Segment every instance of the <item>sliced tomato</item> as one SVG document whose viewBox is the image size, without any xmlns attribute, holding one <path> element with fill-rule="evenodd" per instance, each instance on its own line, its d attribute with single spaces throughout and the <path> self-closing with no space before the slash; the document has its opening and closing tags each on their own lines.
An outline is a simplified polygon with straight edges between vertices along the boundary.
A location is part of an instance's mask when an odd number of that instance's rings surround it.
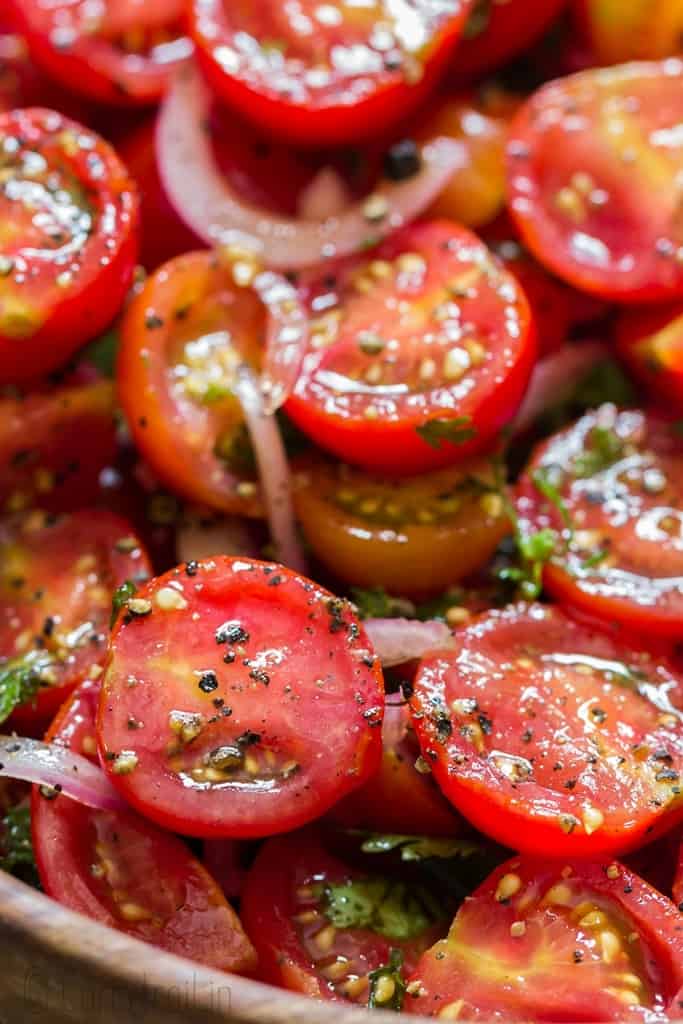
<svg viewBox="0 0 683 1024">
<path fill-rule="evenodd" d="M 677 405 L 683 400 L 683 304 L 678 303 L 671 305 L 653 307 L 621 314 L 616 325 L 616 338 L 618 351 L 628 367 L 655 399 L 665 398 Z"/>
<path fill-rule="evenodd" d="M 574 0 L 574 6 L 580 26 L 594 54 L 601 63 L 618 63 L 639 59 L 658 59 L 677 56 L 681 53 L 681 40 L 683 36 L 683 3 L 679 0 Z"/>
<path fill-rule="evenodd" d="M 457 78 L 478 76 L 499 66 L 526 49 L 550 26 L 566 5 L 566 0 L 477 0 L 451 64 L 454 73 Z"/>
<path fill-rule="evenodd" d="M 438 220 L 404 228 L 367 256 L 349 261 L 304 288 L 312 315 L 312 341 L 296 388 L 286 407 L 293 420 L 317 443 L 348 462 L 383 473 L 404 476 L 450 465 L 491 444 L 502 427 L 512 418 L 524 394 L 536 351 L 528 304 L 519 286 L 475 236 L 455 224 Z"/>
<path fill-rule="evenodd" d="M 677 130 L 683 116 L 683 62 L 629 64 L 617 69 L 592 69 L 545 85 L 530 98 L 512 123 L 508 148 L 508 185 L 510 208 L 526 243 L 545 266 L 580 289 L 602 297 L 627 302 L 673 299 L 683 294 L 683 224 L 678 203 L 678 182 L 683 166 L 683 150 L 677 143 Z"/>
<path fill-rule="evenodd" d="M 130 177 L 111 147 L 91 131 L 55 112 L 34 108 L 0 114 L 0 142 L 4 151 L 3 176 L 0 191 L 1 242 L 0 273 L 0 383 L 16 383 L 60 367 L 85 342 L 99 335 L 115 317 L 132 282 L 136 256 L 137 198 Z"/>
<path fill-rule="evenodd" d="M 472 824 L 505 845 L 532 854 L 554 856 L 599 856 L 626 852 L 672 827 L 683 815 L 680 773 L 683 769 L 683 677 L 672 664 L 594 627 L 571 619 L 559 609 L 538 605 L 521 605 L 485 614 L 458 632 L 458 651 L 435 654 L 420 662 L 411 703 L 414 725 L 424 757 L 442 791 Z"/>
<path fill-rule="evenodd" d="M 361 867 L 346 863 L 328 852 L 316 831 L 308 830 L 296 834 L 271 839 L 262 847 L 247 878 L 241 908 L 244 926 L 258 952 L 260 979 L 320 999 L 367 1004 L 372 991 L 372 972 L 389 965 L 393 949 L 401 954 L 406 970 L 411 971 L 423 951 L 447 928 L 447 904 L 421 885 L 382 874 L 374 877 Z M 378 1001 L 376 1006 L 389 1005 L 391 998 Z"/>
<path fill-rule="evenodd" d="M 447 938 L 425 953 L 408 983 L 407 1013 L 450 1019 L 527 1022 L 664 1020 L 683 979 L 683 931 L 678 910 L 669 901 L 622 864 L 606 861 L 589 863 L 516 858 L 499 867 L 459 909 Z"/>
<path fill-rule="evenodd" d="M 0 523 L 0 687 L 4 706 L 13 689 L 32 695 L 11 716 L 10 725 L 21 732 L 41 732 L 76 684 L 90 674 L 100 672 L 105 652 L 114 591 L 126 581 L 148 578 L 150 569 L 146 553 L 126 522 L 105 511 L 93 509 L 58 518 L 37 510 Z"/>
<path fill-rule="evenodd" d="M 307 540 L 317 558 L 341 580 L 363 587 L 385 587 L 390 593 L 420 595 L 438 593 L 475 572 L 487 562 L 510 527 L 499 495 L 495 491 L 491 462 L 473 459 L 460 466 L 399 480 L 382 479 L 359 470 L 310 455 L 299 463 L 294 477 L 296 513 Z"/>
<path fill-rule="evenodd" d="M 255 953 L 235 913 L 212 878 L 182 842 L 132 813 L 107 812 L 88 808 L 64 796 L 34 787 L 31 808 L 33 843 L 41 883 L 46 893 L 67 907 L 153 945 L 214 968 L 243 974 L 255 966 Z M 46 738 L 96 762 L 95 721 L 99 695 L 99 683 L 85 680 L 57 716 Z"/>
<path fill-rule="evenodd" d="M 346 828 L 359 829 L 379 833 L 436 836 L 452 836 L 461 830 L 462 822 L 442 795 L 429 774 L 425 774 L 416 767 L 420 754 L 420 748 L 414 733 L 407 706 L 395 704 L 397 698 L 387 700 L 383 729 L 383 754 L 380 771 L 362 787 L 344 799 L 332 809 L 329 815 L 330 820 Z"/>
<path fill-rule="evenodd" d="M 191 44 L 182 31 L 184 0 L 105 0 L 95 8 L 86 0 L 60 0 L 47 4 L 39 0 L 7 0 L 19 31 L 25 35 L 33 61 L 53 79 L 91 100 L 116 105 L 149 104 L 159 100 L 171 76 L 181 62 L 191 54 Z"/>
<path fill-rule="evenodd" d="M 425 118 L 424 114 L 420 117 L 419 137 L 425 140 L 439 136 L 452 137 L 461 144 L 462 163 L 428 211 L 428 215 L 435 218 L 443 217 L 472 228 L 479 228 L 493 221 L 504 205 L 506 184 L 505 169 L 505 151 L 508 123 L 520 104 L 520 100 L 495 88 L 482 89 L 481 95 L 462 93 L 438 99 L 432 112 Z"/>
<path fill-rule="evenodd" d="M 641 632 L 679 638 L 683 606 L 683 543 L 680 536 L 683 519 L 683 441 L 675 421 L 637 410 L 620 412 L 610 404 L 589 413 L 539 446 L 518 486 L 517 507 L 525 534 L 545 527 L 558 531 L 555 554 L 544 572 L 544 584 L 556 598 L 609 622 L 619 622 Z"/>
<path fill-rule="evenodd" d="M 98 495 L 100 473 L 114 458 L 116 450 L 114 383 L 83 368 L 58 387 L 30 389 L 20 396 L 13 392 L 0 397 L 0 504 L 5 512 L 18 512 L 37 504 L 51 512 L 65 512 L 94 501 Z"/>
<path fill-rule="evenodd" d="M 430 91 L 457 43 L 474 0 L 448 0 L 437 6 L 418 0 L 405 11 L 384 0 L 374 0 L 363 6 L 351 6 L 335 0 L 325 6 L 309 0 L 292 7 L 263 1 L 235 6 L 223 0 L 194 0 L 190 5 L 190 30 L 196 44 L 199 58 L 215 92 L 274 136 L 305 144 L 335 144 L 367 139 L 409 113 Z"/>
<path fill-rule="evenodd" d="M 11 26 L 0 23 L 0 111 L 5 112 L 19 107 L 42 106 L 50 106 L 80 120 L 84 119 L 86 115 L 85 105 L 69 93 L 62 93 L 55 83 L 41 74 L 31 61 L 26 43 L 23 37 L 11 31 Z"/>
<path fill-rule="evenodd" d="M 112 780 L 134 807 L 156 822 L 182 833 L 204 837 L 256 837 L 293 828 L 321 815 L 335 802 L 364 783 L 379 768 L 384 699 L 381 671 L 351 605 L 278 565 L 222 557 L 174 569 L 142 589 L 115 626 L 104 681 L 98 728 L 101 755 Z M 131 730 L 130 720 L 139 722 L 139 729 Z"/>
<path fill-rule="evenodd" d="M 677 867 L 673 885 L 673 898 L 675 903 L 678 907 L 679 911 L 682 911 L 683 905 L 683 839 L 679 844 L 679 853 Z"/>
<path fill-rule="evenodd" d="M 152 274 L 123 317 L 117 374 L 120 399 L 136 444 L 160 480 L 181 496 L 223 511 L 253 516 L 262 514 L 255 467 L 239 402 L 233 390 L 237 369 L 243 361 L 259 366 L 266 329 L 265 309 L 253 290 L 236 285 L 231 265 L 206 250 L 184 254 Z"/>
</svg>

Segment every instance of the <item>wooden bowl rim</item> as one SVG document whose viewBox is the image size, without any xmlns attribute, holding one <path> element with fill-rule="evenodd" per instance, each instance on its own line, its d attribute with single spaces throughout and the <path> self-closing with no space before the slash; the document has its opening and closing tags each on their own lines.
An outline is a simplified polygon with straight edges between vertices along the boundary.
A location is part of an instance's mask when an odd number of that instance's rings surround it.
<svg viewBox="0 0 683 1024">
<path fill-rule="evenodd" d="M 79 977 L 94 985 L 114 986 L 138 996 L 142 1002 L 151 989 L 162 993 L 191 985 L 193 996 L 189 1012 L 170 1020 L 200 1020 L 207 1024 L 334 1024 L 377 1024 L 379 1012 L 384 1018 L 384 1011 L 373 1011 L 315 1000 L 248 979 L 207 968 L 156 948 L 72 911 L 38 891 L 0 870 L 0 932 L 3 938 L 30 961 L 33 955 L 49 962 L 57 977 Z M 217 1007 L 214 993 L 229 991 L 229 1009 Z M 50 1010 L 49 993 L 45 990 L 45 1009 Z"/>
</svg>

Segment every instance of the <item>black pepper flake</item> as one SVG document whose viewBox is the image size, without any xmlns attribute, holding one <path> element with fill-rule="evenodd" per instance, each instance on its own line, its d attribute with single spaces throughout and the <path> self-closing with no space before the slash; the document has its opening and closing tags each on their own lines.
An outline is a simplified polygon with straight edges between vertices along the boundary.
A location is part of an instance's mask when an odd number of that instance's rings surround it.
<svg viewBox="0 0 683 1024">
<path fill-rule="evenodd" d="M 236 742 L 240 749 L 255 745 L 261 742 L 261 734 L 248 730 L 236 738 Z"/>
<path fill-rule="evenodd" d="M 533 733 L 530 729 L 526 729 L 521 736 L 521 741 L 526 744 L 530 743 L 533 737 Z"/>
<path fill-rule="evenodd" d="M 569 789 L 567 790 L 572 790 L 576 787 L 577 783 L 577 779 L 569 779 L 564 782 L 564 788 Z"/>
<path fill-rule="evenodd" d="M 232 664 L 236 659 L 236 655 L 234 651 L 229 650 L 224 654 L 223 659 L 224 663 L 228 664 Z"/>
<path fill-rule="evenodd" d="M 270 685 L 270 678 L 269 674 L 262 669 L 252 669 L 249 673 L 250 678 L 266 686 Z"/>
<path fill-rule="evenodd" d="M 573 953 L 573 961 L 577 964 L 583 962 L 583 954 L 581 950 L 576 949 Z"/>
<path fill-rule="evenodd" d="M 145 326 L 147 330 L 151 330 L 158 329 L 164 326 L 164 320 L 155 313 L 148 312 L 145 317 Z"/>
<path fill-rule="evenodd" d="M 655 776 L 656 781 L 678 781 L 679 777 L 679 773 L 670 768 L 665 768 L 657 772 Z"/>
<path fill-rule="evenodd" d="M 215 635 L 216 643 L 220 645 L 226 643 L 230 645 L 249 642 L 249 634 L 237 620 L 229 620 L 220 625 L 216 631 Z"/>
<path fill-rule="evenodd" d="M 478 722 L 482 731 L 486 735 L 490 735 L 492 731 L 493 727 L 493 723 L 491 719 L 486 715 L 482 713 L 478 717 Z"/>
<path fill-rule="evenodd" d="M 623 891 L 625 895 L 631 894 L 633 890 L 633 887 L 629 884 L 628 884 L 624 886 Z"/>
<path fill-rule="evenodd" d="M 205 693 L 210 693 L 215 691 L 218 687 L 218 680 L 215 672 L 211 671 L 207 671 L 202 674 L 199 680 L 198 687 Z"/>
<path fill-rule="evenodd" d="M 197 573 L 199 569 L 198 561 L 191 560 L 186 563 L 185 570 L 187 577 L 194 577 Z"/>
<path fill-rule="evenodd" d="M 384 176 L 388 179 L 394 181 L 403 181 L 416 175 L 421 167 L 421 157 L 420 152 L 414 140 L 410 139 L 403 139 L 392 145 L 384 157 L 383 168 Z"/>
<path fill-rule="evenodd" d="M 268 586 L 279 586 L 283 581 L 283 577 L 279 575 L 273 575 L 268 581 Z"/>
</svg>

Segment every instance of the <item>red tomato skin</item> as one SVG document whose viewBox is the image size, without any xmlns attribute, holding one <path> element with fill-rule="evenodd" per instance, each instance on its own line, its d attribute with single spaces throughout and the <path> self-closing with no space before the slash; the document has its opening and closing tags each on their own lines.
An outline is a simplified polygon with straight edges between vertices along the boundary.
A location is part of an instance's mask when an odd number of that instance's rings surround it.
<svg viewBox="0 0 683 1024">
<path fill-rule="evenodd" d="M 534 757 L 536 765 L 529 781 L 511 781 L 496 767 L 492 769 L 490 756 L 474 752 L 464 732 L 457 730 L 457 711 L 449 720 L 451 731 L 444 739 L 432 711 L 451 707 L 454 695 L 469 701 L 476 689 L 464 684 L 477 678 L 471 672 L 473 648 L 479 648 L 474 661 L 489 665 L 489 680 L 502 658 L 499 652 L 532 651 L 596 655 L 599 659 L 637 664 L 652 658 L 646 650 L 638 661 L 638 650 L 615 630 L 611 632 L 568 617 L 559 608 L 522 604 L 483 614 L 459 632 L 458 653 L 446 652 L 432 654 L 420 663 L 410 707 L 424 759 L 430 764 L 436 783 L 469 823 L 504 846 L 532 856 L 591 858 L 625 854 L 666 833 L 683 819 L 683 808 L 644 805 L 646 795 L 652 792 L 646 783 L 634 808 L 616 804 L 606 781 L 601 784 L 615 806 L 600 804 L 601 787 L 593 794 L 602 818 L 597 828 L 584 826 L 578 816 L 582 811 L 576 792 L 577 780 L 582 788 L 587 782 L 571 749 L 565 756 L 577 771 L 567 788 L 562 781 L 572 769 L 560 759 L 561 746 L 557 745 L 558 774 L 553 786 L 534 778 L 534 773 L 555 776 L 555 767 L 548 773 L 549 759 L 555 749 L 554 736 L 546 737 L 547 723 L 528 717 L 521 702 L 507 731 L 496 722 L 511 713 L 518 698 L 500 686 L 496 699 L 482 694 L 476 711 L 483 713 L 487 734 L 497 736 L 499 752 L 515 747 L 518 756 Z M 657 650 L 656 663 L 676 695 L 675 706 L 683 705 L 683 674 Z M 552 704 L 552 689 L 536 706 Z M 525 724 L 529 727 L 529 739 L 517 740 Z M 562 825 L 566 815 L 575 821 L 570 828 Z M 595 690 L 605 702 L 606 694 L 596 685 Z M 634 737 L 642 726 L 635 718 Z M 674 731 L 671 742 L 681 744 Z M 624 795 L 630 792 L 621 779 Z M 446 750 L 453 748 L 455 762 Z M 668 735 L 661 728 L 656 736 Z"/>
<path fill-rule="evenodd" d="M 663 397 L 676 406 L 683 402 L 683 303 L 621 313 L 617 320 L 615 329 L 617 352 L 629 369 L 655 400 Z"/>
<path fill-rule="evenodd" d="M 111 593 L 128 579 L 151 575 L 151 566 L 143 546 L 136 539 L 128 522 L 103 509 L 90 509 L 70 515 L 54 527 L 55 533 L 50 542 L 52 553 L 61 545 L 70 547 L 79 536 L 86 536 L 103 551 L 111 584 Z M 96 666 L 100 668 L 106 654 L 102 646 L 92 644 L 87 648 L 76 648 L 73 663 L 65 669 L 60 680 L 54 685 L 41 688 L 33 700 L 16 708 L 5 725 L 21 735 L 41 736 L 70 694 Z M 130 552 L 117 550 L 116 541 L 123 538 L 136 540 L 136 546 Z M 6 598 L 0 605 L 7 618 Z M 7 640 L 3 621 L 3 641 Z M 10 626 L 9 638 L 14 636 Z"/>
<path fill-rule="evenodd" d="M 6 112 L 19 107 L 49 106 L 60 111 L 77 120 L 85 122 L 88 118 L 88 109 L 82 102 L 69 93 L 61 91 L 52 80 L 43 76 L 31 61 L 25 41 L 23 37 L 10 31 L 11 26 L 3 24 L 0 27 L 0 112 Z"/>
<path fill-rule="evenodd" d="M 73 910 L 168 951 L 214 968 L 248 974 L 255 965 L 255 954 L 232 908 L 224 899 L 216 883 L 180 840 L 131 813 L 99 812 L 62 796 L 52 800 L 43 797 L 38 786 L 32 787 L 31 812 L 34 851 L 42 887 L 49 896 Z M 153 884 L 167 905 L 175 897 L 167 920 L 160 925 L 155 919 L 132 921 L 111 909 L 118 904 L 112 893 L 115 881 L 93 881 L 92 862 L 96 855 L 93 835 L 124 839 L 116 852 L 124 851 L 123 867 L 117 862 L 112 873 L 126 874 L 126 867 L 145 895 L 145 885 L 136 875 L 146 869 Z M 93 750 L 99 683 L 87 679 L 62 707 L 45 739 L 62 745 L 96 762 Z M 129 902 L 135 903 L 135 893 L 130 893 Z"/>
<path fill-rule="evenodd" d="M 92 40 L 81 35 L 71 47 L 60 48 L 52 44 L 50 37 L 58 20 L 49 7 L 41 12 L 39 0 L 6 0 L 11 7 L 16 28 L 26 39 L 33 61 L 45 74 L 65 88 L 93 102 L 126 108 L 153 105 L 161 99 L 172 73 L 190 53 L 188 41 L 178 40 L 178 59 L 158 63 L 148 58 L 137 58 L 135 71 L 126 66 L 126 55 L 118 51 L 115 45 L 95 36 Z"/>
<path fill-rule="evenodd" d="M 450 837 L 458 834 L 462 828 L 462 821 L 442 795 L 430 776 L 420 774 L 414 766 L 420 753 L 419 746 L 409 727 L 409 714 L 406 707 L 393 707 L 388 700 L 385 711 L 383 756 L 379 772 L 357 791 L 345 798 L 330 811 L 329 820 L 344 828 L 365 830 L 383 833 Z"/>
<path fill-rule="evenodd" d="M 385 73 L 381 83 L 354 102 L 331 96 L 314 105 L 301 105 L 282 93 L 260 88 L 243 77 L 226 73 L 214 52 L 232 43 L 233 33 L 222 0 L 192 0 L 189 9 L 189 30 L 196 47 L 197 58 L 212 89 L 221 100 L 255 122 L 264 134 L 295 144 L 314 147 L 366 141 L 376 136 L 378 124 L 384 129 L 410 114 L 432 90 L 444 71 L 459 39 L 472 0 L 462 0 L 459 13 L 448 20 L 429 45 L 429 54 L 421 69 L 419 83 L 408 85 L 400 73 Z"/>
<path fill-rule="evenodd" d="M 4 335 L 0 328 L 0 384 L 16 384 L 61 367 L 78 348 L 104 331 L 119 311 L 132 283 L 137 256 L 138 199 L 135 187 L 119 158 L 110 146 L 87 129 L 63 116 L 42 108 L 29 108 L 0 115 L 0 136 L 16 135 L 27 148 L 36 145 L 39 149 L 47 136 L 55 146 L 57 137 L 79 140 L 74 153 L 66 158 L 76 177 L 89 192 L 89 197 L 96 214 L 95 229 L 84 245 L 74 278 L 61 295 L 54 295 L 43 313 L 43 322 L 35 331 L 18 343 L 16 337 Z M 56 277 L 60 271 L 48 262 L 46 273 Z M 101 227 L 106 216 L 107 226 Z"/>
<path fill-rule="evenodd" d="M 626 97 L 640 94 L 640 105 L 652 121 L 659 111 L 670 121 L 679 117 L 680 83 L 672 84 L 683 76 L 683 63 L 672 61 L 664 63 L 642 61 L 607 69 L 591 68 L 543 85 L 522 107 L 511 123 L 508 150 L 508 208 L 526 245 L 544 266 L 576 288 L 605 300 L 627 304 L 672 301 L 683 295 L 683 271 L 676 255 L 680 232 L 675 211 L 655 222 L 623 218 L 622 236 L 628 239 L 628 252 L 615 253 L 613 244 L 598 237 L 604 251 L 594 263 L 587 257 L 573 256 L 577 223 L 560 218 L 556 206 L 557 192 L 552 196 L 543 192 L 543 183 L 572 184 L 559 166 L 570 152 L 574 161 L 583 161 L 579 171 L 595 171 L 601 185 L 613 187 L 605 209 L 618 202 L 622 210 L 643 209 L 646 184 L 651 194 L 659 190 L 665 195 L 669 190 L 660 180 L 634 181 L 641 194 L 623 196 L 626 179 L 616 173 L 617 157 L 589 136 L 601 116 L 593 107 L 604 102 L 609 92 Z M 565 119 L 570 120 L 578 109 L 589 110 L 580 129 L 565 129 Z M 582 218 L 577 227 L 586 229 L 580 233 L 592 237 L 589 218 Z M 545 137 L 559 124 L 563 133 L 558 139 Z"/>
<path fill-rule="evenodd" d="M 678 861 L 673 886 L 673 901 L 678 906 L 679 912 L 683 904 L 683 840 L 679 844 Z"/>
<path fill-rule="evenodd" d="M 526 909 L 516 906 L 515 894 L 507 900 L 496 895 L 503 878 L 519 880 L 521 893 L 538 903 L 539 893 L 563 885 L 585 887 L 594 906 L 611 906 L 644 945 L 644 973 L 662 988 L 657 994 L 664 1005 L 652 1010 L 654 1019 L 668 1019 L 664 1009 L 673 1006 L 672 996 L 683 982 L 683 932 L 676 906 L 622 864 L 610 860 L 574 861 L 570 858 L 555 862 L 532 858 L 513 858 L 496 869 L 459 910 L 453 925 L 461 915 L 467 919 L 479 911 L 483 947 L 494 954 L 502 936 L 493 931 L 496 917 L 511 926 L 517 920 L 524 920 Z M 409 1015 L 439 1016 L 446 1006 L 463 996 L 463 1011 L 470 1019 L 534 1021 L 599 1020 L 647 1019 L 648 1009 L 637 1005 L 635 1015 L 609 991 L 602 991 L 595 986 L 582 993 L 578 962 L 569 960 L 565 966 L 556 951 L 557 988 L 549 987 L 552 969 L 547 964 L 538 966 L 539 979 L 534 978 L 533 948 L 523 971 L 523 984 L 503 972 L 491 982 L 485 974 L 479 980 L 473 963 L 471 977 L 463 977 L 463 965 L 449 960 L 448 940 L 425 953 L 408 982 L 421 982 L 419 995 L 407 1000 L 404 1009 Z M 509 940 L 513 951 L 515 940 L 508 931 L 503 943 Z M 435 950 L 444 951 L 436 957 Z"/>
<path fill-rule="evenodd" d="M 489 5 L 490 10 L 488 23 L 482 31 L 472 38 L 466 35 L 459 44 L 453 58 L 452 67 L 453 73 L 458 79 L 476 77 L 494 69 L 531 46 L 560 14 L 567 4 L 567 0 L 508 0 L 502 3 L 493 0 Z"/>
<path fill-rule="evenodd" d="M 491 447 L 502 429 L 510 422 L 523 399 L 536 358 L 536 331 L 527 299 L 512 276 L 502 271 L 515 287 L 515 301 L 510 304 L 518 318 L 519 336 L 514 340 L 507 338 L 506 351 L 495 380 L 490 374 L 480 397 L 473 398 L 476 386 L 463 402 L 462 412 L 456 407 L 455 416 L 464 415 L 476 430 L 474 438 L 458 444 L 429 445 L 416 430 L 445 411 L 453 417 L 453 409 L 419 407 L 392 418 L 371 419 L 353 412 L 329 411 L 325 394 L 322 399 L 313 396 L 314 379 L 318 369 L 330 366 L 339 350 L 343 352 L 352 346 L 351 340 L 343 338 L 325 350 L 309 353 L 295 391 L 286 403 L 286 411 L 300 428 L 319 445 L 343 460 L 370 470 L 398 477 L 444 468 Z M 418 224 L 401 230 L 373 252 L 372 259 L 389 260 L 402 251 L 432 253 L 453 238 L 461 245 L 485 249 L 477 236 L 445 220 Z M 448 390 L 447 382 L 441 389 Z"/>
<path fill-rule="evenodd" d="M 296 889 L 316 879 L 339 883 L 365 873 L 353 869 L 327 850 L 319 833 L 310 828 L 295 833 L 270 839 L 263 845 L 247 876 L 241 903 L 241 914 L 245 930 L 256 948 L 258 956 L 258 978 L 272 985 L 301 993 L 313 998 L 349 1004 L 316 969 L 316 965 L 308 955 L 297 932 L 293 918 L 296 912 L 295 897 Z M 403 949 L 407 969 L 411 970 L 429 939 L 421 936 L 406 942 L 390 940 L 368 929 L 343 929 L 363 966 L 364 973 L 389 962 L 391 947 Z"/>
<path fill-rule="evenodd" d="M 311 582 L 278 565 L 218 555 L 191 568 L 178 567 L 139 589 L 137 597 L 150 601 L 153 611 L 144 618 L 120 615 L 113 629 L 104 676 L 97 726 L 100 759 L 115 786 L 137 811 L 166 828 L 197 838 L 259 838 L 307 824 L 377 772 L 381 757 L 381 725 L 384 707 L 383 676 L 361 625 L 346 604 Z M 188 661 L 179 700 L 203 721 L 191 751 L 194 767 L 210 764 L 209 751 L 246 735 L 255 736 L 251 750 L 268 749 L 287 764 L 294 756 L 297 768 L 283 776 L 273 767 L 271 784 L 253 789 L 253 773 L 234 783 L 228 774 L 215 797 L 214 781 L 195 781 L 190 763 L 171 767 L 169 720 L 176 705 L 171 706 L 178 681 L 167 670 L 149 669 L 137 648 L 146 642 L 143 632 L 155 636 L 156 650 L 169 650 L 184 630 L 196 640 L 182 651 Z M 318 680 L 310 678 L 319 652 L 324 650 L 319 671 L 341 695 L 336 704 L 336 718 L 304 741 L 302 702 L 317 702 Z M 216 639 L 216 629 L 237 615 L 249 628 L 240 659 L 225 660 L 223 642 Z M 247 676 L 243 661 L 255 663 L 245 652 L 258 648 L 259 658 L 266 642 L 275 662 L 264 682 L 256 669 Z M 186 607 L 167 611 L 157 606 L 156 593 L 180 588 Z M 136 769 L 123 775 L 116 772 L 115 755 L 122 749 L 135 749 Z M 131 737 L 127 722 L 143 700 L 147 724 Z M 303 664 L 304 648 L 284 645 L 283 635 L 300 635 L 303 645 L 312 645 L 317 626 L 320 631 Z M 202 692 L 197 680 L 208 671 L 216 673 L 220 688 Z M 300 673 L 288 683 L 287 654 Z M 311 715 L 324 721 L 325 705 L 309 708 Z M 265 632 L 260 616 L 270 615 L 269 632 Z M 135 687 L 126 682 L 136 662 Z M 339 692 L 341 678 L 347 678 L 348 688 Z M 335 750 L 334 764 L 329 757 L 330 744 Z M 195 623 L 204 621 L 203 632 Z"/>
</svg>

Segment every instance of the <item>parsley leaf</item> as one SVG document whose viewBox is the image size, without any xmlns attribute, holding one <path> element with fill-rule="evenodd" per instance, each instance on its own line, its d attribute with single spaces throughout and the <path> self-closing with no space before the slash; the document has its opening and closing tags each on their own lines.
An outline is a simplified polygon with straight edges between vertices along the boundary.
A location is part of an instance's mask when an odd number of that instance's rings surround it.
<svg viewBox="0 0 683 1024">
<path fill-rule="evenodd" d="M 616 463 L 624 456 L 624 442 L 614 430 L 604 427 L 596 426 L 591 430 L 588 438 L 589 446 L 573 458 L 572 471 L 575 478 L 586 478 L 591 477 L 603 471 Z"/>
<path fill-rule="evenodd" d="M 567 531 L 569 536 L 569 541 L 573 537 L 574 529 L 572 520 L 565 502 L 557 487 L 550 478 L 550 473 L 547 467 L 540 467 L 532 472 L 531 477 L 533 483 L 537 490 L 549 501 L 556 507 Z"/>
<path fill-rule="evenodd" d="M 377 587 L 366 589 L 353 587 L 350 591 L 352 601 L 355 605 L 361 618 L 389 618 L 414 617 L 416 612 L 415 605 L 409 600 L 391 596 L 383 587 Z"/>
<path fill-rule="evenodd" d="M 481 850 L 481 844 L 472 841 L 446 838 L 437 838 L 403 835 L 377 835 L 373 834 L 363 842 L 361 849 L 363 853 L 373 854 L 400 851 L 401 859 L 406 862 L 421 861 L 428 858 L 437 857 L 443 859 L 458 857 L 465 858 L 473 855 Z"/>
<path fill-rule="evenodd" d="M 370 985 L 368 1004 L 369 1008 L 380 1008 L 400 1012 L 403 1007 L 403 1003 L 406 991 L 406 985 L 403 975 L 403 952 L 399 949 L 391 948 L 389 963 L 374 970 L 368 974 Z"/>
<path fill-rule="evenodd" d="M 0 667 L 0 722 L 4 722 L 19 705 L 27 703 L 35 697 L 41 687 L 48 682 L 47 676 L 54 663 L 54 659 L 48 652 L 35 650 L 21 657 L 10 660 Z"/>
<path fill-rule="evenodd" d="M 476 431 L 473 427 L 469 417 L 459 417 L 457 418 L 437 418 L 429 420 L 420 426 L 416 427 L 416 433 L 428 444 L 435 449 L 439 449 L 446 443 L 459 445 L 476 437 Z"/>
<path fill-rule="evenodd" d="M 423 886 L 383 878 L 366 878 L 339 884 L 326 883 L 322 891 L 324 912 L 329 921 L 338 929 L 358 928 L 371 930 L 393 941 L 403 941 L 411 939 L 423 933 L 436 921 L 441 920 L 446 916 L 445 909 L 436 896 Z"/>
<path fill-rule="evenodd" d="M 10 809 L 0 822 L 0 869 L 16 876 L 29 884 L 39 887 L 38 876 L 34 857 L 31 834 L 30 806 L 22 805 Z"/>
<path fill-rule="evenodd" d="M 137 586 L 131 579 L 127 580 L 116 589 L 113 595 L 112 602 L 111 627 L 113 627 L 120 611 L 127 603 L 130 599 L 134 597 L 137 591 Z"/>
<path fill-rule="evenodd" d="M 111 378 L 115 377 L 115 366 L 119 340 L 119 336 L 117 328 L 112 328 L 92 342 L 83 353 L 84 359 L 93 365 L 103 376 Z"/>
</svg>

